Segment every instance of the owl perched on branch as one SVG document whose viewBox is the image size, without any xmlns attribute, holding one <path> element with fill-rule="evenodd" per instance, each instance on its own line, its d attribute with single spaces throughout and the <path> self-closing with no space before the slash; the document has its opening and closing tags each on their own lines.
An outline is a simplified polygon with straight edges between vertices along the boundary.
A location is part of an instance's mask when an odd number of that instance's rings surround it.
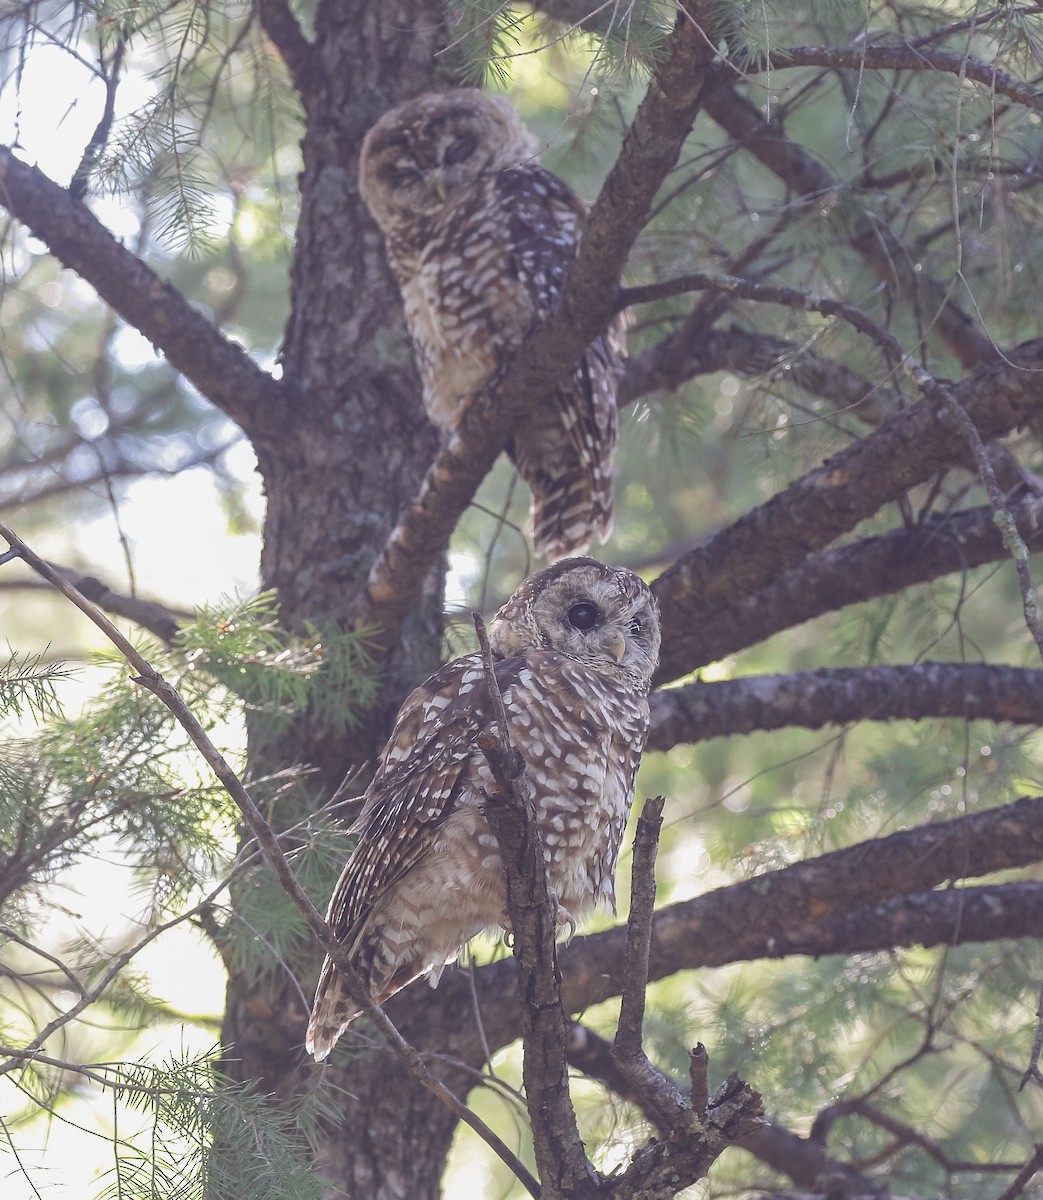
<svg viewBox="0 0 1043 1200">
<path fill-rule="evenodd" d="M 469 400 L 492 382 L 532 329 L 555 308 L 575 255 L 587 207 L 566 184 L 537 164 L 537 142 L 508 100 L 473 89 L 423 95 L 386 113 L 367 134 L 361 152 L 360 193 L 385 237 L 389 261 L 401 289 L 407 325 L 414 343 L 428 416 L 440 429 L 453 430 Z M 595 529 L 605 542 L 612 526 L 613 459 L 617 435 L 616 389 L 622 368 L 623 322 L 617 317 L 605 334 L 592 341 L 571 374 L 550 395 L 534 396 L 507 449 L 532 493 L 533 538 L 537 553 L 551 560 L 586 550 Z"/>
<path fill-rule="evenodd" d="M 507 715 L 510 739 L 525 761 L 552 890 L 566 915 L 580 916 L 602 900 L 614 906 L 614 872 L 649 720 L 648 693 L 661 642 L 656 602 L 646 584 L 633 573 L 586 558 L 564 559 L 525 582 L 496 614 L 488 629 L 495 674 Z M 484 929 L 507 924 L 505 887 L 497 841 L 483 814 L 484 797 L 496 787 L 476 738 L 495 721 L 480 654 L 451 661 L 406 698 L 352 831 L 360 838 L 335 889 L 326 918 L 378 1005 L 422 975 L 435 986 L 446 964 L 454 962 L 468 940 Z M 306 1039 L 307 1050 L 321 1061 L 359 1011 L 328 958 L 322 967 Z"/>
</svg>

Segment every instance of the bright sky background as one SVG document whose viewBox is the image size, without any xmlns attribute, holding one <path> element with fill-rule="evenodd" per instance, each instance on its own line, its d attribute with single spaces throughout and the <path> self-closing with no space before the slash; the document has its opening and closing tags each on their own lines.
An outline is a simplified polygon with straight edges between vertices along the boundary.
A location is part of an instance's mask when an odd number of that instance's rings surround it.
<svg viewBox="0 0 1043 1200">
<path fill-rule="evenodd" d="M 215 485 L 207 471 L 197 468 L 172 479 L 144 480 L 129 485 L 118 516 L 129 541 L 141 594 L 189 607 L 257 590 L 259 542 L 257 534 L 233 535 L 224 521 Z M 19 154 L 61 184 L 67 184 L 100 115 L 103 98 L 101 84 L 60 49 L 42 45 L 27 56 L 19 94 L 12 88 L 0 92 L 0 141 L 17 146 Z M 13 1128 L 25 1167 L 42 1197 L 81 1200 L 97 1194 L 96 1174 L 112 1167 L 112 1107 L 90 1084 L 61 1106 L 59 1119 Z M 185 926 L 162 936 L 135 961 L 149 975 L 154 993 L 178 1012 L 214 1017 L 223 1009 L 224 976 L 207 943 Z M 61 899 L 82 916 L 82 924 L 99 937 L 132 930 L 142 901 L 127 888 L 122 870 L 100 862 L 78 868 Z M 78 525 L 74 532 L 78 552 L 112 587 L 127 587 L 115 517 L 110 514 Z M 165 1057 L 170 1053 L 204 1052 L 217 1040 L 211 1027 L 173 1022 L 142 1035 L 127 1051 L 129 1057 Z M 248 445 L 232 450 L 228 465 L 242 479 L 244 502 L 258 518 L 264 505 Z M 0 1194 L 7 1200 L 36 1200 L 36 1194 L 10 1155 L 0 1150 Z M 126 239 L 135 233 L 135 222 L 114 199 L 91 202 L 95 213 L 115 235 Z M 118 95 L 124 113 L 143 102 L 149 93 L 146 82 L 128 77 Z M 8 1088 L 0 1088 L 0 1112 L 10 1117 L 24 1102 Z M 131 332 L 120 349 L 129 355 L 155 352 Z M 45 618 L 39 649 L 64 634 Z M 36 547 L 60 558 L 62 532 L 55 532 L 56 545 Z M 39 593 L 26 592 L 11 600 L 23 610 Z M 124 1114 L 120 1132 L 128 1134 L 141 1117 Z"/>
</svg>

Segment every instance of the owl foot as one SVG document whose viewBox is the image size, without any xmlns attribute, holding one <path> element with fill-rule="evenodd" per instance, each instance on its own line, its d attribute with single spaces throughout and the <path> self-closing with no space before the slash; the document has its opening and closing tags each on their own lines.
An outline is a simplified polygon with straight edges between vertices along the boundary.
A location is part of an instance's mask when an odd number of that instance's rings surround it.
<svg viewBox="0 0 1043 1200">
<path fill-rule="evenodd" d="M 566 946 L 576 932 L 577 924 L 570 912 L 562 906 L 553 892 L 550 895 L 556 906 L 555 920 L 557 927 L 568 926 L 568 931 L 563 940 Z"/>
<path fill-rule="evenodd" d="M 555 924 L 559 929 L 564 926 L 568 926 L 568 931 L 564 939 L 566 945 L 576 933 L 577 924 L 570 912 L 561 905 L 554 893 L 550 891 L 549 895 L 555 906 Z M 503 932 L 502 941 L 509 948 L 513 948 L 514 942 L 514 930 L 509 914 L 505 913 L 501 917 L 499 923 Z"/>
</svg>

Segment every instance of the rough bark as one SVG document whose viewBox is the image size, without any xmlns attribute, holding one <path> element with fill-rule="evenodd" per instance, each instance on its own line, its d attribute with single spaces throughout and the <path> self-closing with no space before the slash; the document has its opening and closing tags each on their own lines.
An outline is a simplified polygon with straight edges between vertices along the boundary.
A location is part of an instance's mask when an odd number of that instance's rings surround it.
<svg viewBox="0 0 1043 1200">
<path fill-rule="evenodd" d="M 381 238 L 357 194 L 356 173 L 360 140 L 379 114 L 397 101 L 436 85 L 437 53 L 446 42 L 438 0 L 328 0 L 316 9 L 314 45 L 308 49 L 280 4 L 264 5 L 265 26 L 291 57 L 306 114 L 300 212 L 292 270 L 292 305 L 283 348 L 282 404 L 256 416 L 251 428 L 268 502 L 262 558 L 263 585 L 278 588 L 285 625 L 299 629 L 305 620 L 347 625 L 374 558 L 417 488 L 437 448 L 437 436 L 423 412 L 409 343 L 402 324 L 398 294 L 387 268 Z M 324 1082 L 340 1089 L 340 1121 L 328 1129 L 319 1163 L 334 1195 L 416 1198 L 436 1196 L 456 1119 L 380 1054 L 322 1068 Z M 362 726 L 348 736 L 331 731 L 321 709 L 310 713 L 289 738 L 271 746 L 254 739 L 251 757 L 255 774 L 299 760 L 315 766 L 328 793 L 350 767 L 375 757 L 403 694 L 434 669 L 440 655 L 443 562 L 439 559 L 411 605 L 398 640 L 382 662 L 381 695 Z M 302 1042 L 305 1018 L 296 995 L 273 980 L 261 986 L 230 978 L 224 1031 L 228 1072 L 286 1099 L 315 1086 L 318 1068 L 305 1058 Z M 465 1094 L 471 1084 L 456 1076 L 449 1083 Z"/>
</svg>

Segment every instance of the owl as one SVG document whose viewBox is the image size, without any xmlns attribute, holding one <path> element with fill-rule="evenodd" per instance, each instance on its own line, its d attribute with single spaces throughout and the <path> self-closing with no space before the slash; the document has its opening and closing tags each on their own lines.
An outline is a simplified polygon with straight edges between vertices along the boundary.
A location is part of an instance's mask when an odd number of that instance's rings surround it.
<svg viewBox="0 0 1043 1200">
<path fill-rule="evenodd" d="M 399 284 L 420 373 L 425 407 L 432 422 L 444 431 L 453 431 L 470 399 L 492 382 L 532 329 L 555 308 L 575 256 L 587 208 L 567 184 L 537 164 L 537 142 L 508 100 L 472 89 L 422 95 L 386 113 L 365 136 L 360 161 L 360 193 L 384 235 L 389 262 Z M 531 515 L 536 552 L 550 560 L 585 551 L 595 530 L 603 543 L 612 531 L 613 460 L 617 436 L 616 390 L 622 370 L 623 319 L 617 318 L 603 336 L 593 340 L 570 376 L 549 395 L 534 397 L 507 450 L 532 493 Z"/>
<path fill-rule="evenodd" d="M 496 681 L 506 709 L 510 739 L 525 761 L 552 892 L 559 902 L 559 920 L 571 921 L 603 901 L 614 908 L 614 872 L 649 720 L 648 693 L 660 646 L 659 615 L 651 591 L 634 573 L 582 557 L 562 560 L 526 581 L 495 616 L 488 631 Z M 352 831 L 359 839 L 334 891 L 326 919 L 378 1005 L 422 975 L 434 986 L 474 934 L 507 923 L 505 885 L 496 838 L 484 815 L 485 796 L 496 788 L 476 737 L 495 721 L 480 655 L 472 654 L 448 663 L 406 698 Z M 307 1050 L 321 1061 L 359 1011 L 328 958 L 322 968 L 306 1038 Z"/>
</svg>

